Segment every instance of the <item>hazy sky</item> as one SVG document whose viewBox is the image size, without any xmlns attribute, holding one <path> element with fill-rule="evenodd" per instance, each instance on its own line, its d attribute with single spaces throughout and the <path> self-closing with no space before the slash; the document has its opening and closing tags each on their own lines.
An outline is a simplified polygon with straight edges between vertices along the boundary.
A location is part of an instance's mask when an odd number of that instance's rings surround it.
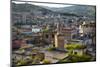
<svg viewBox="0 0 100 67">
<path fill-rule="evenodd" d="M 73 6 L 71 5 L 67 4 L 69 5 L 59 4 L 54 4 L 42 3 L 32 3 L 28 2 L 28 3 L 38 5 L 43 6 L 54 7 L 58 8 L 63 7 Z M 35 1 L 39 1 L 42 2 L 39 0 L 29 0 L 29 1 Z M 17 3 L 25 3 L 23 2 L 14 2 Z M 26 0 L 23 1 L 28 1 Z"/>
</svg>

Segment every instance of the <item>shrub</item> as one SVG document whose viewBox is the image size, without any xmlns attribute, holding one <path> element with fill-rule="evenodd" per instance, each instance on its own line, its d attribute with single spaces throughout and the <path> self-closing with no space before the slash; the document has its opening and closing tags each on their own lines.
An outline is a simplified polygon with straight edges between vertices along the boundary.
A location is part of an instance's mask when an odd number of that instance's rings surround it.
<svg viewBox="0 0 100 67">
<path fill-rule="evenodd" d="M 28 63 L 22 59 L 23 60 L 19 60 L 21 61 L 17 63 L 18 67 L 20 65 L 26 65 Z"/>
<path fill-rule="evenodd" d="M 65 45 L 65 48 L 68 49 L 83 49 L 87 47 L 85 45 L 75 44 L 71 44 L 69 45 Z"/>
<path fill-rule="evenodd" d="M 56 50 L 56 48 L 54 47 L 48 47 L 50 48 L 45 49 L 49 51 Z"/>
<path fill-rule="evenodd" d="M 50 61 L 45 59 L 44 61 L 43 59 L 43 63 L 46 64 L 50 64 L 52 62 Z"/>
</svg>

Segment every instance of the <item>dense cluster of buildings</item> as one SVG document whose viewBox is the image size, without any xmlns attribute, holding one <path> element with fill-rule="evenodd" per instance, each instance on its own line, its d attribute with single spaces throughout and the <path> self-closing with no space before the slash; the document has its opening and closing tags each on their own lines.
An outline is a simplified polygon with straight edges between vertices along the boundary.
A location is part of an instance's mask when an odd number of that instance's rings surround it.
<svg viewBox="0 0 100 67">
<path fill-rule="evenodd" d="M 13 18 L 12 21 L 14 25 L 17 30 L 17 34 L 19 32 L 22 34 L 27 34 L 32 35 L 33 33 L 33 36 L 36 35 L 40 34 L 38 35 L 40 36 L 41 34 L 41 37 L 45 37 L 42 39 L 45 39 L 49 41 L 51 41 L 53 37 L 53 40 L 55 40 L 54 42 L 57 44 L 55 41 L 58 41 L 59 43 L 58 39 L 64 39 L 63 43 L 64 42 L 70 42 L 72 38 L 80 39 L 81 37 L 86 36 L 90 37 L 88 36 L 91 35 L 92 37 L 92 34 L 95 35 L 95 21 L 79 21 L 77 20 L 81 17 L 73 17 L 71 16 L 67 18 L 67 16 L 63 16 L 59 14 L 55 15 L 52 15 L 49 17 L 48 18 L 49 14 L 45 16 L 44 15 L 40 15 L 38 16 L 37 14 L 33 15 L 31 13 L 25 12 L 22 13 L 18 12 L 12 12 L 13 14 L 12 13 Z M 17 24 L 16 26 L 16 23 L 29 23 L 29 24 Z M 35 24 L 31 24 L 35 22 L 34 20 L 36 20 L 37 23 Z M 27 20 L 31 21 L 30 22 L 30 23 L 28 21 Z M 40 19 L 42 20 L 37 20 Z M 37 34 L 35 33 L 39 33 Z M 85 38 L 87 37 L 83 37 Z M 51 40 L 48 40 L 49 39 Z"/>
<path fill-rule="evenodd" d="M 67 45 L 74 43 L 77 43 L 81 45 L 85 45 L 88 47 L 84 50 L 82 49 L 76 50 L 74 50 L 73 53 L 78 52 L 76 53 L 80 52 L 82 54 L 85 50 L 85 53 L 87 49 L 92 55 L 95 55 L 96 45 L 96 21 L 94 20 L 90 20 L 92 19 L 88 17 L 84 19 L 84 17 L 69 16 L 61 15 L 57 13 L 53 14 L 54 13 L 49 13 L 45 15 L 43 13 L 42 15 L 40 11 L 38 12 L 33 13 L 27 12 L 12 12 L 12 25 L 13 23 L 12 30 L 12 47 L 14 51 L 14 55 L 15 57 L 18 53 L 19 54 L 18 58 L 20 55 L 20 51 L 17 51 L 17 54 L 15 49 L 17 49 L 21 48 L 25 46 L 30 46 L 30 45 L 34 46 L 31 48 L 38 47 L 42 47 L 40 46 L 44 47 L 47 46 L 54 47 L 60 50 L 66 50 L 64 46 Z M 27 51 L 26 49 L 26 52 L 22 52 L 25 53 L 22 55 L 27 54 L 27 52 L 31 52 L 31 50 Z M 38 55 L 36 55 L 40 53 L 37 53 L 33 55 L 39 56 Z M 81 18 L 82 20 L 79 19 Z M 28 49 L 30 49 L 29 47 Z"/>
</svg>

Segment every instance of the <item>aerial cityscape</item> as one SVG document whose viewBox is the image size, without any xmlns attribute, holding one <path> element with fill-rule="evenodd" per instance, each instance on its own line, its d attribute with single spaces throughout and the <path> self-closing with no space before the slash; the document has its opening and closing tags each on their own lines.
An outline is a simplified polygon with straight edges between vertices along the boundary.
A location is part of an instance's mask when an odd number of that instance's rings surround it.
<svg viewBox="0 0 100 67">
<path fill-rule="evenodd" d="M 35 65 L 46 64 L 50 64 L 67 63 L 86 62 L 96 61 L 96 7 L 91 5 L 83 5 L 59 4 L 38 3 L 32 2 L 22 2 L 18 3 L 18 1 L 12 1 L 11 4 L 11 26 L 12 33 L 11 31 L 12 39 L 12 59 L 11 57 L 12 62 L 12 66 L 16 67 L 17 66 Z"/>
</svg>

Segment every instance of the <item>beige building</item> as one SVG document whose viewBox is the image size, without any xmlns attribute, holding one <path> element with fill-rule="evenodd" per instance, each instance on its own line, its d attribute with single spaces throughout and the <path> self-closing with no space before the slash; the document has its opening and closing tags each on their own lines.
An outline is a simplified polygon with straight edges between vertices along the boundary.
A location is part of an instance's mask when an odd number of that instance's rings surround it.
<svg viewBox="0 0 100 67">
<path fill-rule="evenodd" d="M 57 48 L 64 49 L 64 35 L 60 34 L 56 33 L 58 34 L 55 34 L 55 47 Z"/>
<path fill-rule="evenodd" d="M 95 25 L 95 23 L 90 23 L 86 22 L 88 23 L 84 22 L 83 23 L 83 24 L 79 26 L 79 33 L 83 34 L 94 33 L 96 28 Z"/>
<path fill-rule="evenodd" d="M 58 24 L 57 27 L 57 33 L 56 33 L 54 38 L 55 40 L 54 39 L 55 43 L 55 47 L 58 48 L 64 49 L 64 45 L 71 42 L 72 36 L 72 28 L 68 28 L 63 25 Z"/>
</svg>

